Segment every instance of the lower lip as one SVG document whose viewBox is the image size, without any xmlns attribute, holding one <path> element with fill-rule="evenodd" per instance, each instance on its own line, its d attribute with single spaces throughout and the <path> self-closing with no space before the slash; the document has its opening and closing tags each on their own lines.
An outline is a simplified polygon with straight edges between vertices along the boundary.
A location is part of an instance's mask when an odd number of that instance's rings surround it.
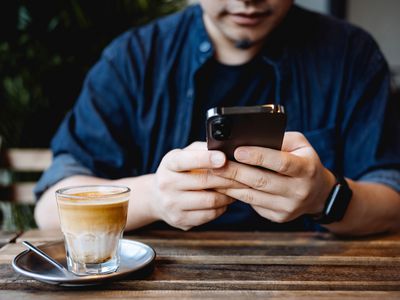
<svg viewBox="0 0 400 300">
<path fill-rule="evenodd" d="M 242 26 L 255 26 L 259 24 L 263 21 L 265 17 L 264 15 L 252 16 L 250 17 L 242 15 L 237 15 L 231 14 L 233 15 L 229 15 L 231 20 L 236 24 Z"/>
</svg>

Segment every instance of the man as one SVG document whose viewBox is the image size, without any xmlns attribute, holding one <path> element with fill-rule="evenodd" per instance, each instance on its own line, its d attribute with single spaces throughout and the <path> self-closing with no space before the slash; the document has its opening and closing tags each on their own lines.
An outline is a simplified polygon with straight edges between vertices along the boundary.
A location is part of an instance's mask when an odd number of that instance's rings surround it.
<svg viewBox="0 0 400 300">
<path fill-rule="evenodd" d="M 337 234 L 362 235 L 400 229 L 400 132 L 397 104 L 389 96 L 389 78 L 387 65 L 375 43 L 366 33 L 343 22 L 309 12 L 293 6 L 293 0 L 200 0 L 201 6 L 190 7 L 182 12 L 126 33 L 114 41 L 104 52 L 101 58 L 88 75 L 76 105 L 65 119 L 51 145 L 55 156 L 51 168 L 44 174 L 35 191 L 41 196 L 35 212 L 37 222 L 40 228 L 58 227 L 54 190 L 64 186 L 88 184 L 118 184 L 130 187 L 133 192 L 129 208 L 127 230 L 162 221 L 185 231 L 192 228 L 221 229 L 306 230 L 323 227 Z M 204 119 L 206 110 L 212 106 L 257 105 L 267 103 L 283 104 L 288 114 L 288 125 L 281 151 L 256 147 L 241 147 L 235 150 L 236 162 L 228 161 L 222 152 L 206 150 L 205 139 Z"/>
</svg>

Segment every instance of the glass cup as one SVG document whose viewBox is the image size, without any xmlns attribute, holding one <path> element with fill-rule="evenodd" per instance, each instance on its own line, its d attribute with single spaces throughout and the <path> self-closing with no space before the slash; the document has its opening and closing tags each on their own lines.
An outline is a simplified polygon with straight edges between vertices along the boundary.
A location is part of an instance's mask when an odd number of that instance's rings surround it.
<svg viewBox="0 0 400 300">
<path fill-rule="evenodd" d="M 61 226 L 64 237 L 68 270 L 77 275 L 83 275 L 104 274 L 113 272 L 117 270 L 119 266 L 119 244 L 126 224 L 130 189 L 122 186 L 94 185 L 90 186 L 80 186 L 63 188 L 56 191 L 56 195 Z"/>
</svg>

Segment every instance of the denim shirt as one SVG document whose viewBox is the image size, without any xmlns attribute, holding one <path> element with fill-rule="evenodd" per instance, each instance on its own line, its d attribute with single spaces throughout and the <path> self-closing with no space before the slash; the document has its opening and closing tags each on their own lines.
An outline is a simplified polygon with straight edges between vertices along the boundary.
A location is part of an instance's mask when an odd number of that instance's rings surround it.
<svg viewBox="0 0 400 300">
<path fill-rule="evenodd" d="M 165 154 L 172 149 L 186 147 L 190 138 L 190 132 L 196 99 L 196 76 L 204 64 L 213 57 L 214 49 L 203 22 L 201 6 L 194 5 L 176 14 L 158 20 L 145 26 L 133 29 L 116 38 L 104 51 L 101 57 L 88 74 L 77 102 L 60 127 L 51 144 L 55 159 L 53 165 L 43 176 L 36 189 L 38 195 L 62 178 L 76 174 L 86 174 L 113 179 L 154 173 Z M 273 69 L 274 79 L 275 103 L 284 105 L 288 115 L 287 130 L 301 131 L 316 150 L 324 166 L 351 179 L 385 183 L 400 192 L 400 145 L 399 102 L 390 98 L 390 78 L 387 64 L 374 40 L 362 30 L 339 20 L 304 10 L 294 6 L 279 27 L 270 35 L 261 53 L 264 65 Z M 247 217 L 234 219 L 229 216 L 229 212 L 222 216 L 229 223 L 246 222 L 255 215 L 250 208 L 241 208 Z M 263 220 L 259 220 L 260 227 L 264 226 Z"/>
</svg>

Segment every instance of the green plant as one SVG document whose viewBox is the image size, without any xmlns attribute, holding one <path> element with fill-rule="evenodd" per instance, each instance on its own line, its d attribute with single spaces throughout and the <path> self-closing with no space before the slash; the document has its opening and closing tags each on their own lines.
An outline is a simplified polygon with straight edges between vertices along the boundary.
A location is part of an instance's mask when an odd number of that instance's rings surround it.
<svg viewBox="0 0 400 300">
<path fill-rule="evenodd" d="M 0 134 L 6 147 L 47 147 L 50 139 L 66 112 L 76 100 L 85 74 L 97 59 L 105 45 L 123 31 L 179 9 L 185 4 L 185 0 L 117 0 L 89 1 L 68 0 L 48 1 L 16 0 L 0 6 L 0 17 L 5 24 L 2 27 L 7 29 L 0 41 Z"/>
<path fill-rule="evenodd" d="M 13 147 L 48 147 L 50 140 L 66 112 L 71 108 L 77 97 L 85 74 L 98 58 L 104 47 L 119 34 L 132 27 L 140 25 L 160 16 L 171 13 L 181 8 L 187 2 L 183 0 L 59 0 L 53 1 L 14 0 L 0 2 L 0 64 L 0 140 L 2 140 L 2 148 Z M 35 227 L 32 205 L 17 204 L 6 201 L 0 201 L 0 221 L 2 230 L 19 231 Z M 0 166 L 0 184 L 9 185 L 13 177 Z"/>
</svg>

